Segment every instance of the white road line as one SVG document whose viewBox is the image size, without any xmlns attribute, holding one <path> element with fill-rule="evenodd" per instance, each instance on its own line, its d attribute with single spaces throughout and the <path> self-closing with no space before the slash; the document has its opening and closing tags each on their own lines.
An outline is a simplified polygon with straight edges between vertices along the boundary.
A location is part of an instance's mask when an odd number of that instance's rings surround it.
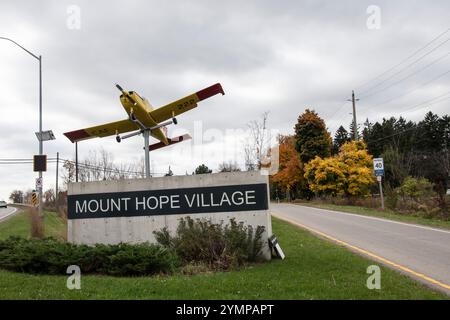
<svg viewBox="0 0 450 320">
<path fill-rule="evenodd" d="M 9 216 L 13 214 L 17 211 L 17 208 L 13 208 L 13 211 L 5 216 L 1 217 L 0 218 L 0 222 Z"/>
<path fill-rule="evenodd" d="M 441 229 L 424 226 L 419 225 L 410 223 L 407 223 L 396 221 L 391 220 L 383 218 L 373 217 L 360 214 L 341 212 L 343 211 L 337 211 L 307 206 L 289 204 L 289 206 L 300 206 L 306 208 L 308 208 L 320 211 L 324 211 L 335 214 L 339 214 L 351 216 L 361 218 L 375 220 L 397 224 L 412 227 L 428 230 L 433 231 L 441 232 L 445 233 L 450 234 L 450 231 L 445 230 Z"/>
</svg>

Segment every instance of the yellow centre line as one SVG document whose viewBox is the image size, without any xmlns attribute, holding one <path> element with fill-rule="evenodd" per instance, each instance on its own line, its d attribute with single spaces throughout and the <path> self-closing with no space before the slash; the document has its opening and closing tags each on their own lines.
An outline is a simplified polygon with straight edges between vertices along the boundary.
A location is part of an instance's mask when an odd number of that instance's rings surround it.
<svg viewBox="0 0 450 320">
<path fill-rule="evenodd" d="M 379 256 L 373 253 L 333 237 L 322 232 L 302 224 L 280 215 L 271 213 L 272 215 L 280 219 L 308 230 L 319 235 L 328 239 L 357 251 L 396 268 L 413 275 L 440 287 L 450 290 L 450 285 L 441 282 L 430 277 L 410 269 L 410 268 L 401 265 Z"/>
</svg>

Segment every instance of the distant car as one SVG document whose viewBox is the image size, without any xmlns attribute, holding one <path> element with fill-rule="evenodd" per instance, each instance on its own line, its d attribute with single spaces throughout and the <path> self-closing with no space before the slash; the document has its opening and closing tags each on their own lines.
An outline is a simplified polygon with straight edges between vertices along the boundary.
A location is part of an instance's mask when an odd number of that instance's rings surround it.
<svg viewBox="0 0 450 320">
<path fill-rule="evenodd" d="M 0 208 L 3 208 L 1 207 L 6 208 L 7 208 L 7 203 L 4 201 L 0 201 Z"/>
</svg>

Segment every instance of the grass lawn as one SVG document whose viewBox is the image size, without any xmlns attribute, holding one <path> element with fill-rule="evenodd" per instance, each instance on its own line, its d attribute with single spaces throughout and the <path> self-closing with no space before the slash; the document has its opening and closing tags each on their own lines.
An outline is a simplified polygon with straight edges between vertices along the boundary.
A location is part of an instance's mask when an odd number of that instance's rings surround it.
<svg viewBox="0 0 450 320">
<path fill-rule="evenodd" d="M 6 239 L 10 236 L 15 235 L 17 236 L 28 237 L 30 233 L 30 220 L 28 215 L 25 211 L 14 215 L 2 223 L 0 223 L 0 240 Z M 44 227 L 46 236 L 51 236 L 60 239 L 65 239 L 66 233 L 66 228 L 64 220 L 59 217 L 55 212 L 45 212 Z"/>
<path fill-rule="evenodd" d="M 370 216 L 378 217 L 398 221 L 423 225 L 447 229 L 450 229 L 450 220 L 430 219 L 425 218 L 416 216 L 400 214 L 400 213 L 387 209 L 383 211 L 371 208 L 347 205 L 339 205 L 319 203 L 311 201 L 312 202 L 308 202 L 294 203 L 295 204 L 309 206 L 326 209 L 346 212 Z"/>
<path fill-rule="evenodd" d="M 187 276 L 179 274 L 170 276 L 123 278 L 90 275 L 81 277 L 81 290 L 70 290 L 66 288 L 66 276 L 38 276 L 4 271 L 0 271 L 0 299 L 447 299 L 445 295 L 424 286 L 397 272 L 381 266 L 381 290 L 369 290 L 366 286 L 367 277 L 366 268 L 375 263 L 330 242 L 320 239 L 306 231 L 277 219 L 273 219 L 273 228 L 287 257 L 284 261 L 276 260 L 266 263 L 249 266 L 239 271 L 210 273 Z M 26 219 L 22 213 L 0 224 L 0 239 L 12 234 L 27 235 Z M 56 227 L 45 229 L 51 234 L 59 234 L 64 225 L 61 220 L 54 215 L 48 214 L 48 224 Z"/>
</svg>

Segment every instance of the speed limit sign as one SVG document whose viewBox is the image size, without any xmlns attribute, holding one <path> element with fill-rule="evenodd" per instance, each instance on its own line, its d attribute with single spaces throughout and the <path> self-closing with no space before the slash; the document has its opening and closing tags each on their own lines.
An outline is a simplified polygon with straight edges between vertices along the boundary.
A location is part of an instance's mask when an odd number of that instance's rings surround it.
<svg viewBox="0 0 450 320">
<path fill-rule="evenodd" d="M 374 158 L 373 161 L 373 165 L 375 176 L 384 176 L 384 167 L 383 158 Z"/>
</svg>

